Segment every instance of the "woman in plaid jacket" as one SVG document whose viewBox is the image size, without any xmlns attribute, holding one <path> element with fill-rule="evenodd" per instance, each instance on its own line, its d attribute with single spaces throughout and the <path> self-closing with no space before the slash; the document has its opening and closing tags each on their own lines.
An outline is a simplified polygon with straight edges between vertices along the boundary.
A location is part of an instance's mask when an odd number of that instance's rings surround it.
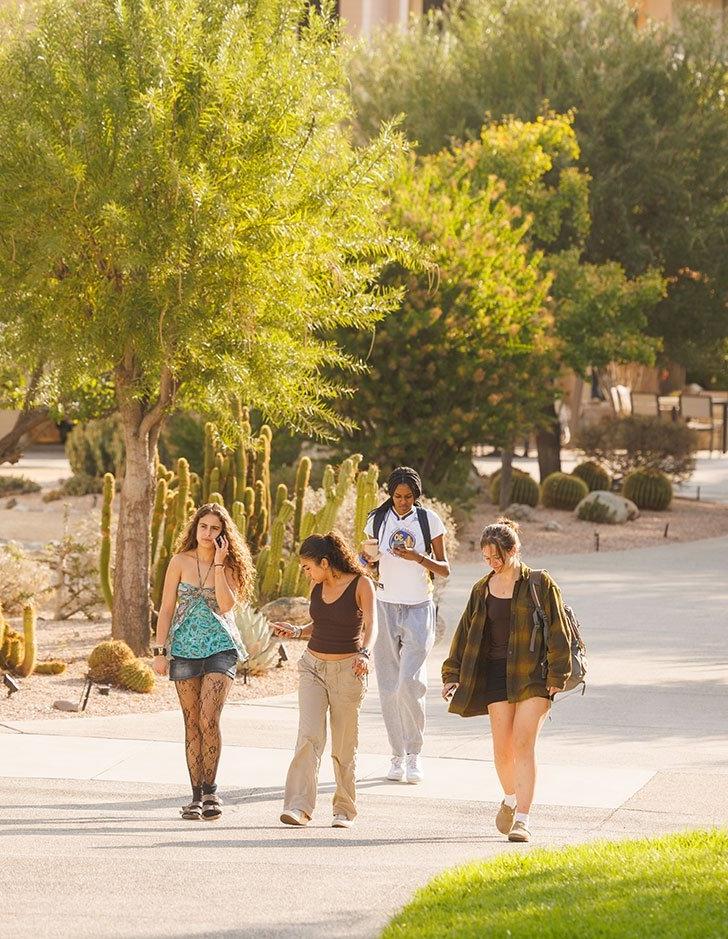
<svg viewBox="0 0 728 939">
<path fill-rule="evenodd" d="M 484 529 L 481 539 L 481 550 L 491 572 L 475 584 L 452 641 L 450 653 L 442 667 L 443 697 L 451 700 L 449 710 L 464 717 L 488 714 L 491 724 L 496 769 L 505 794 L 496 818 L 496 827 L 512 841 L 522 842 L 530 840 L 529 813 L 534 793 L 536 775 L 535 744 L 554 694 L 563 689 L 571 671 L 571 633 L 559 589 L 545 571 L 542 576 L 540 601 L 548 622 L 550 647 L 543 649 L 543 630 L 534 628 L 535 605 L 530 592 L 529 568 L 521 562 L 518 525 L 505 517 Z"/>
</svg>

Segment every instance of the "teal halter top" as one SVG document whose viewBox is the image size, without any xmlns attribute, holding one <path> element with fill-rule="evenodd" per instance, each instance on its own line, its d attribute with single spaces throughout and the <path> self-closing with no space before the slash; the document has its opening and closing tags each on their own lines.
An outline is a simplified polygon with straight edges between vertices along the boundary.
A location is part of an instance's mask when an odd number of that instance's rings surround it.
<svg viewBox="0 0 728 939">
<path fill-rule="evenodd" d="M 206 587 L 202 588 L 183 581 L 178 584 L 178 600 L 167 642 L 167 647 L 173 657 L 200 659 L 225 650 L 235 650 L 240 661 L 245 661 L 249 657 L 241 638 L 232 610 L 225 614 L 221 613 L 217 602 L 214 588 Z"/>
</svg>

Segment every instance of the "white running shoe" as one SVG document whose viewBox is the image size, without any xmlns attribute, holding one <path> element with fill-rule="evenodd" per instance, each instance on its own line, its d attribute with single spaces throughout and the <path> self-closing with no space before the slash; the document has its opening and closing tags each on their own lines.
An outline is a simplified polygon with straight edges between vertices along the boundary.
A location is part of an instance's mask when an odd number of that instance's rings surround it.
<svg viewBox="0 0 728 939">
<path fill-rule="evenodd" d="M 349 819 L 347 816 L 340 814 L 335 814 L 333 818 L 332 825 L 331 827 L 336 828 L 349 828 L 353 827 L 354 821 L 353 819 Z"/>
<path fill-rule="evenodd" d="M 285 824 L 293 826 L 304 827 L 308 824 L 310 820 L 304 812 L 297 810 L 287 810 L 282 813 L 279 820 Z"/>
<path fill-rule="evenodd" d="M 393 781 L 402 781 L 405 775 L 404 758 L 400 756 L 393 756 L 391 759 L 391 764 L 389 770 L 386 775 L 386 779 Z"/>
<path fill-rule="evenodd" d="M 424 775 L 419 756 L 418 754 L 407 754 L 406 759 L 406 781 L 410 784 L 416 784 L 422 781 Z"/>
</svg>

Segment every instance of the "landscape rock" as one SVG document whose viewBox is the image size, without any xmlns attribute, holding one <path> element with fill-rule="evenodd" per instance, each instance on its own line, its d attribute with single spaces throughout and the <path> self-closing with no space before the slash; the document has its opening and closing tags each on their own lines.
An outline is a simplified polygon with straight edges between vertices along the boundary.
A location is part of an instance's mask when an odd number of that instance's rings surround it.
<svg viewBox="0 0 728 939">
<path fill-rule="evenodd" d="M 308 624 L 311 620 L 309 609 L 309 600 L 304 597 L 282 597 L 269 602 L 259 610 L 271 622 L 287 622 L 295 626 L 303 626 Z"/>
<path fill-rule="evenodd" d="M 524 504 L 512 503 L 505 511 L 505 516 L 515 521 L 537 521 L 537 516 L 536 510 L 530 506 Z"/>
<path fill-rule="evenodd" d="M 565 529 L 560 523 L 554 520 L 550 520 L 545 522 L 543 526 L 542 526 L 544 531 L 553 532 L 561 532 Z"/>
<path fill-rule="evenodd" d="M 608 524 L 623 524 L 639 517 L 639 510 L 635 503 L 615 493 L 599 490 L 590 493 L 581 500 L 574 510 L 574 514 L 578 517 L 582 507 L 598 502 L 607 506 L 610 511 L 610 517 L 604 521 Z"/>
</svg>

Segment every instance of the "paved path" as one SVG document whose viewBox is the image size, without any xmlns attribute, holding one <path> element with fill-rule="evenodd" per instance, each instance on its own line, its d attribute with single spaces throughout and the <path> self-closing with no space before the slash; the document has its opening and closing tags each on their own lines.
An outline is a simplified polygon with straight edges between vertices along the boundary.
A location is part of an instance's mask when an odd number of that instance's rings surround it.
<svg viewBox="0 0 728 939">
<path fill-rule="evenodd" d="M 389 915 L 435 872 L 456 863 L 529 847 L 507 845 L 491 825 L 498 794 L 485 719 L 464 720 L 448 714 L 439 696 L 438 665 L 446 651 L 439 647 L 432 658 L 425 784 L 415 787 L 383 781 L 387 749 L 374 693 L 365 702 L 360 747 L 360 820 L 352 832 L 328 828 L 331 774 L 325 757 L 321 798 L 313 824 L 305 830 L 285 830 L 277 823 L 283 775 L 295 735 L 296 707 L 291 696 L 229 706 L 224 713 L 225 754 L 221 770 L 227 808 L 220 823 L 185 824 L 174 817 L 186 790 L 179 713 L 0 724 L 0 791 L 6 807 L 0 825 L 6 863 L 0 868 L 0 891 L 13 899 L 12 936 L 167 937 L 177 936 L 374 937 Z M 635 551 L 539 559 L 557 578 L 583 621 L 590 654 L 590 686 L 586 697 L 571 697 L 557 704 L 541 738 L 539 800 L 533 814 L 538 844 L 557 845 L 596 838 L 633 836 L 728 823 L 728 659 L 725 638 L 728 628 L 727 538 Z M 451 580 L 442 608 L 451 629 L 480 568 L 461 564 Z"/>
</svg>

